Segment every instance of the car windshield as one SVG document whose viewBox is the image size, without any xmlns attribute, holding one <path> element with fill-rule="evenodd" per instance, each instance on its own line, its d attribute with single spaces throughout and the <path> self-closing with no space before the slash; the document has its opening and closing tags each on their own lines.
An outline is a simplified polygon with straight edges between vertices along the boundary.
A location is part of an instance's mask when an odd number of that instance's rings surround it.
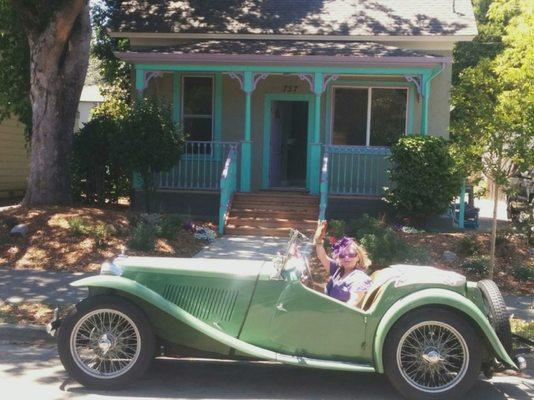
<svg viewBox="0 0 534 400">
<path fill-rule="evenodd" d="M 291 229 L 288 242 L 283 253 L 279 253 L 274 260 L 276 266 L 281 276 L 284 271 L 290 264 L 291 259 L 295 258 L 296 259 L 305 257 L 306 259 L 309 255 L 311 250 L 311 241 L 307 236 L 295 229 Z"/>
</svg>

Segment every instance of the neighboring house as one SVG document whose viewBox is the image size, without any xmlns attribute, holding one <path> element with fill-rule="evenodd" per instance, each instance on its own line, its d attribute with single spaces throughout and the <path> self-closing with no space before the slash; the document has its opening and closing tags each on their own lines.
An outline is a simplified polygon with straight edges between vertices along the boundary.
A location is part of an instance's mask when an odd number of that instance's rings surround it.
<svg viewBox="0 0 534 400">
<path fill-rule="evenodd" d="M 76 118 L 75 125 L 75 131 L 83 128 L 84 124 L 90 120 L 91 114 L 91 110 L 99 104 L 104 101 L 104 97 L 101 95 L 99 87 L 96 85 L 92 85 L 88 86 L 84 86 L 80 97 L 80 101 Z"/>
<path fill-rule="evenodd" d="M 13 198 L 23 196 L 26 187 L 29 170 L 29 161 L 24 132 L 24 125 L 19 122 L 16 118 L 10 117 L 0 123 L 0 198 Z"/>
<path fill-rule="evenodd" d="M 303 195 L 291 199 L 320 199 L 322 215 L 331 217 L 354 211 L 355 203 L 379 199 L 387 182 L 386 168 L 390 145 L 402 135 L 417 134 L 448 136 L 452 48 L 457 41 L 471 41 L 477 33 L 471 2 L 467 0 L 377 0 L 373 1 L 337 0 L 251 1 L 225 0 L 203 2 L 183 1 L 125 1 L 113 19 L 112 37 L 129 38 L 132 50 L 115 54 L 135 66 L 135 85 L 138 92 L 161 97 L 173 103 L 173 115 L 189 135 L 186 153 L 176 167 L 158 177 L 160 208 L 170 210 L 227 215 L 233 191 L 254 193 L 271 189 L 300 191 Z M 238 195 L 237 204 L 250 209 L 255 195 Z M 219 182 L 224 164 L 230 167 L 223 175 L 222 189 Z M 246 225 L 241 220 L 233 219 L 233 228 Z M 271 210 L 290 200 L 285 195 Z M 266 194 L 255 198 L 270 201 Z M 236 185 L 232 180 L 235 165 Z"/>
<path fill-rule="evenodd" d="M 29 173 L 29 149 L 27 148 L 24 133 L 24 125 L 18 121 L 14 116 L 5 120 L 0 123 L 0 198 L 10 198 L 23 196 L 27 185 L 27 181 Z M 81 129 L 90 118 L 91 109 L 104 100 L 97 86 L 85 86 L 82 92 L 74 128 L 76 130 Z"/>
</svg>

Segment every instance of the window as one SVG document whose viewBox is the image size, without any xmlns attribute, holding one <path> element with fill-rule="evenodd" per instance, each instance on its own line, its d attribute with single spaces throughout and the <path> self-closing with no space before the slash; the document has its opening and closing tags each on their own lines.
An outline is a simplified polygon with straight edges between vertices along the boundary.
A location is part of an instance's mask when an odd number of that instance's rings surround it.
<svg viewBox="0 0 534 400">
<path fill-rule="evenodd" d="M 182 100 L 182 114 L 183 128 L 188 137 L 189 141 L 212 141 L 213 123 L 213 80 L 211 77 L 189 76 L 184 76 L 182 85 L 183 89 Z"/>
<path fill-rule="evenodd" d="M 406 132 L 407 89 L 403 88 L 334 88 L 334 103 L 332 144 L 341 145 L 376 146 L 391 146 Z"/>
</svg>

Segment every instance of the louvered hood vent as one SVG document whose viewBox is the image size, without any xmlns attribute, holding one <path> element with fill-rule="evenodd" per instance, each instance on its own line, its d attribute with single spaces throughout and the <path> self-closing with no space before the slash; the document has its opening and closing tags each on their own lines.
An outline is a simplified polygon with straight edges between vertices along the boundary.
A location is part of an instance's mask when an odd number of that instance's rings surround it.
<svg viewBox="0 0 534 400">
<path fill-rule="evenodd" d="M 235 290 L 216 289 L 199 286 L 185 286 L 168 284 L 165 288 L 163 295 L 164 298 L 170 301 L 201 320 L 210 321 L 228 322 L 231 318 L 239 292 Z"/>
</svg>

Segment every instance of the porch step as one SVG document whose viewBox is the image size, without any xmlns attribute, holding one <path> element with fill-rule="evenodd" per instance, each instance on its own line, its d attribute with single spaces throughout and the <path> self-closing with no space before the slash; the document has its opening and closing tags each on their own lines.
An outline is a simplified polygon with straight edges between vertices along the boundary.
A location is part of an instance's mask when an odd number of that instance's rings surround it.
<svg viewBox="0 0 534 400">
<path fill-rule="evenodd" d="M 308 235 L 313 234 L 316 227 L 316 221 L 319 211 L 319 196 L 314 196 L 303 193 L 279 192 L 271 192 L 247 193 L 237 193 L 234 197 L 225 230 L 225 234 L 234 235 L 287 236 L 291 228 L 297 229 Z"/>
</svg>

